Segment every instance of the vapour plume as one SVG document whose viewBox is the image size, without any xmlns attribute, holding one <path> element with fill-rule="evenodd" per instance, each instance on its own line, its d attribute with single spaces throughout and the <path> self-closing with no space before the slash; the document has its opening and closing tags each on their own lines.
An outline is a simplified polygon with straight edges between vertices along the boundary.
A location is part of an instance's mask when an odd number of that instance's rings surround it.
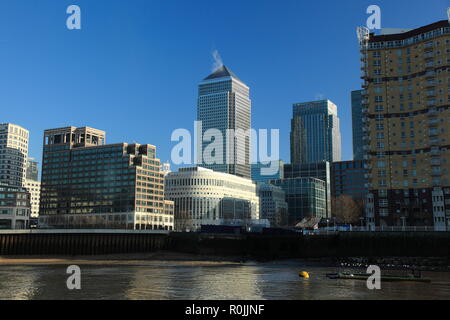
<svg viewBox="0 0 450 320">
<path fill-rule="evenodd" d="M 217 49 L 212 52 L 213 59 L 214 57 L 214 62 L 212 68 L 212 70 L 213 72 L 218 69 L 222 67 L 223 66 L 223 62 L 221 57 Z"/>
</svg>

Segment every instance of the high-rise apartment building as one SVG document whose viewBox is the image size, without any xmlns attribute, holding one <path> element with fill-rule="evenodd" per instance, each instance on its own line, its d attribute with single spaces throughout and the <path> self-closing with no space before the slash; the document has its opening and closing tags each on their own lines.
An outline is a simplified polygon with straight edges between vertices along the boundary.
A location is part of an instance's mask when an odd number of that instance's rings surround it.
<svg viewBox="0 0 450 320">
<path fill-rule="evenodd" d="M 251 101 L 249 97 L 249 87 L 244 83 L 232 72 L 227 67 L 223 66 L 217 69 L 200 83 L 198 94 L 198 103 L 197 118 L 201 123 L 201 129 L 198 129 L 198 140 L 196 141 L 197 151 L 197 165 L 217 171 L 232 174 L 250 179 L 250 148 L 251 138 L 250 134 L 251 122 Z M 220 147 L 213 151 L 207 148 L 213 142 L 219 142 L 219 135 L 221 140 Z M 227 140 L 227 130 L 234 130 L 234 135 L 230 135 Z"/>
<path fill-rule="evenodd" d="M 363 160 L 364 153 L 363 148 L 363 138 L 362 105 L 362 90 L 351 91 L 352 122 L 353 147 L 353 160 Z"/>
<path fill-rule="evenodd" d="M 7 124 L 0 124 L 0 184 L 19 187 L 23 187 L 25 182 L 28 156 L 29 131 L 15 124 L 5 123 Z"/>
<path fill-rule="evenodd" d="M 341 138 L 337 106 L 329 100 L 323 100 L 294 104 L 293 109 L 293 118 L 291 122 L 291 163 L 295 164 L 316 163 L 324 161 L 332 162 L 341 160 Z"/>
<path fill-rule="evenodd" d="M 105 145 L 105 131 L 85 127 L 81 128 L 66 127 L 44 131 L 44 143 L 39 223 L 41 227 L 66 228 L 105 228 L 151 230 L 173 230 L 173 202 L 164 200 L 164 177 L 160 170 L 160 160 L 156 158 L 156 147 L 146 144 L 132 144 L 122 143 Z"/>
<path fill-rule="evenodd" d="M 393 33 L 389 31 L 376 35 L 371 33 L 365 28 L 358 28 L 362 64 L 363 92 L 364 149 L 369 171 L 369 193 L 366 214 L 369 227 L 382 226 L 434 226 L 434 230 L 445 230 L 450 224 L 450 30 L 449 21 L 443 20 L 412 30 Z"/>
</svg>

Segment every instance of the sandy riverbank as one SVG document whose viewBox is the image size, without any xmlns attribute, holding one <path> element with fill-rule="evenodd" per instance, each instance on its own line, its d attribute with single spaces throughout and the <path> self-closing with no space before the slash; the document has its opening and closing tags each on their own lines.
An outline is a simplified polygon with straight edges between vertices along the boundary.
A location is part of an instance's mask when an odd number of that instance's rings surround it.
<svg viewBox="0 0 450 320">
<path fill-rule="evenodd" d="M 85 256 L 0 256 L 0 266 L 5 265 L 55 265 L 60 264 L 97 265 L 121 265 L 170 262 L 176 262 L 180 264 L 212 265 L 217 264 L 238 264 L 242 262 L 240 257 L 217 257 L 205 256 L 165 251 L 142 254 L 115 254 L 107 255 Z"/>
</svg>

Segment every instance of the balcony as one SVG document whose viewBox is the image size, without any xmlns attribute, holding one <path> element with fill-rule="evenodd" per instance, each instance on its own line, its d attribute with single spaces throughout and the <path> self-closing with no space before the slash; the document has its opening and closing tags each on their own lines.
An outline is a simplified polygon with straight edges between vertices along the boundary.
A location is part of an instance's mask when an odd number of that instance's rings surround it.
<svg viewBox="0 0 450 320">
<path fill-rule="evenodd" d="M 439 113 L 437 109 L 433 108 L 429 110 L 427 114 L 428 117 L 436 117 Z"/>
<path fill-rule="evenodd" d="M 424 50 L 425 52 L 429 52 L 432 51 L 434 46 L 432 42 L 428 43 L 427 42 L 424 46 Z"/>
<path fill-rule="evenodd" d="M 432 158 L 431 165 L 432 166 L 439 166 L 443 163 L 442 162 L 440 158 L 434 158 L 433 160 Z"/>
<path fill-rule="evenodd" d="M 428 79 L 435 78 L 436 74 L 436 72 L 434 71 L 428 71 L 427 73 L 426 71 L 425 78 Z"/>
<path fill-rule="evenodd" d="M 427 61 L 434 58 L 434 56 L 435 56 L 433 51 L 428 51 L 430 52 L 426 52 L 424 56 L 424 59 Z"/>
<path fill-rule="evenodd" d="M 426 63 L 425 64 L 425 69 L 430 69 L 434 70 L 435 66 L 434 61 L 430 61 Z"/>
<path fill-rule="evenodd" d="M 435 127 L 439 125 L 440 121 L 438 118 L 431 118 L 433 119 L 429 119 L 428 124 L 431 127 Z"/>
<path fill-rule="evenodd" d="M 436 97 L 436 92 L 433 90 L 428 90 L 426 93 L 426 97 L 429 98 Z M 436 102 L 433 102 L 433 106 L 435 103 Z"/>
<path fill-rule="evenodd" d="M 433 80 L 429 80 L 431 81 L 427 81 L 425 85 L 425 88 L 432 88 L 436 87 L 436 82 Z"/>
</svg>

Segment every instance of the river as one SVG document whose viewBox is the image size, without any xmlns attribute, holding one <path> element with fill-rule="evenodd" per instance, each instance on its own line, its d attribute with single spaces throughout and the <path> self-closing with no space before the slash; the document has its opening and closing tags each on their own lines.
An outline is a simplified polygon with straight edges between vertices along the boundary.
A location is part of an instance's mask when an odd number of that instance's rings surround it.
<svg viewBox="0 0 450 320">
<path fill-rule="evenodd" d="M 213 263 L 181 261 L 169 262 L 135 261 L 106 264 L 89 264 L 81 265 L 81 290 L 68 290 L 66 284 L 66 269 L 68 265 L 60 264 L 0 265 L 0 300 L 17 299 L 187 299 L 191 300 L 214 299 L 252 299 L 280 299 L 311 300 L 336 299 L 450 299 L 450 273 L 442 272 L 424 272 L 423 276 L 431 278 L 433 283 L 400 283 L 390 282 L 382 283 L 382 289 L 373 291 L 367 289 L 365 281 L 349 280 L 330 280 L 325 277 L 326 273 L 336 272 L 337 268 L 304 263 L 296 260 L 266 263 L 249 262 L 245 263 Z M 309 280 L 300 279 L 297 272 L 302 270 L 308 271 L 311 276 Z M 340 269 L 339 271 L 358 271 L 354 269 Z"/>
</svg>

